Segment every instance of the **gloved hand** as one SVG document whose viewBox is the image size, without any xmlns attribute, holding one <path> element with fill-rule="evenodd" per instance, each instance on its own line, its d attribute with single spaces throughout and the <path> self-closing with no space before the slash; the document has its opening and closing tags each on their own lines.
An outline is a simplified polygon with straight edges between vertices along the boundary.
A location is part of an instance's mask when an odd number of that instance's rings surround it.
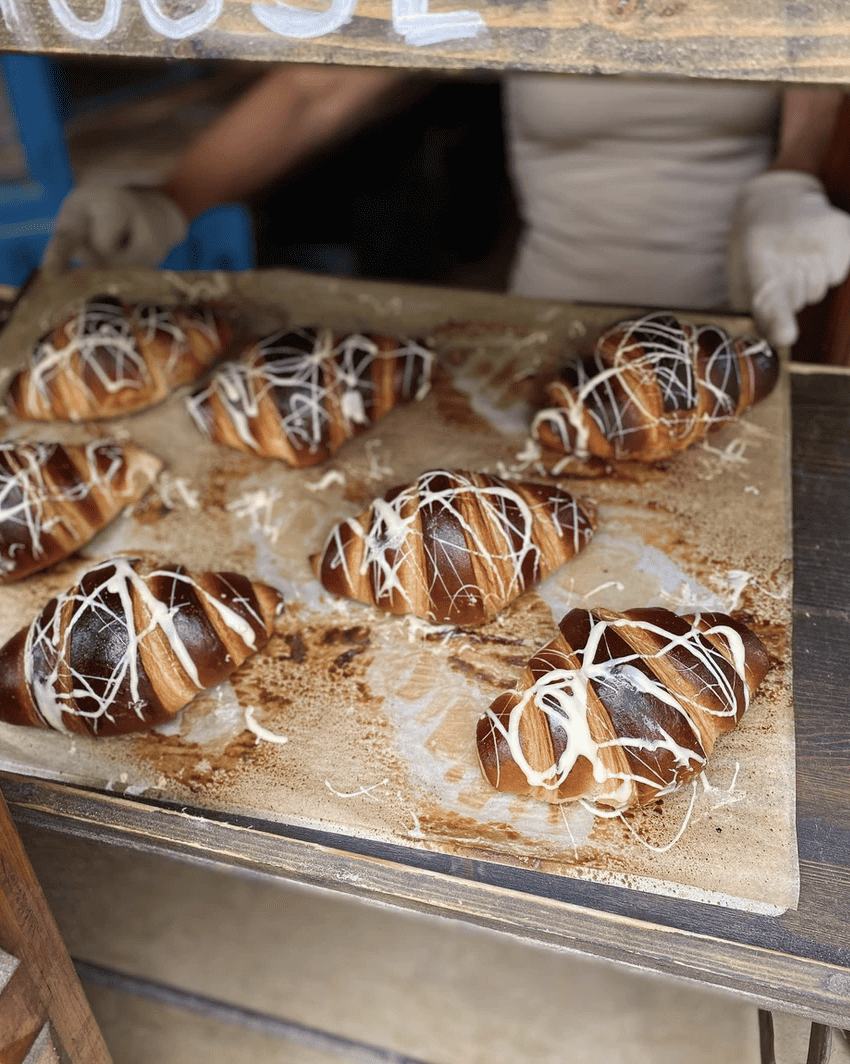
<svg viewBox="0 0 850 1064">
<path fill-rule="evenodd" d="M 62 273 L 75 262 L 85 266 L 108 268 L 149 268 L 157 266 L 173 247 L 184 239 L 190 221 L 170 198 L 153 188 L 82 185 L 72 190 L 63 202 L 55 222 L 52 236 L 46 248 L 41 265 L 45 272 Z"/>
<path fill-rule="evenodd" d="M 762 173 L 746 183 L 739 198 L 731 232 L 727 260 L 727 284 L 730 304 L 734 309 L 749 310 L 770 342 L 776 345 L 793 345 L 798 335 L 795 313 L 807 305 L 820 301 L 830 287 L 841 282 L 850 270 L 850 215 L 831 205 L 819 180 L 812 175 L 798 171 L 775 170 Z"/>
</svg>

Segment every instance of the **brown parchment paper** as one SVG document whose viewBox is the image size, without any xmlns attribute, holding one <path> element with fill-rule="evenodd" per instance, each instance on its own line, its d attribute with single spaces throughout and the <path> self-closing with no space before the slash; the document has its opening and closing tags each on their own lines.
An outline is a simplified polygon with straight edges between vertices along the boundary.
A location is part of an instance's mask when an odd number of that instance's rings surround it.
<svg viewBox="0 0 850 1064">
<path fill-rule="evenodd" d="M 75 425 L 25 423 L 3 415 L 4 438 L 76 440 L 115 434 L 149 448 L 167 463 L 155 489 L 66 563 L 0 590 L 0 642 L 28 623 L 50 597 L 74 582 L 84 566 L 115 553 L 140 553 L 197 568 L 237 569 L 279 587 L 288 605 L 268 648 L 158 731 L 102 741 L 0 724 L 0 766 L 8 770 L 269 820 L 773 914 L 796 905 L 795 754 L 791 683 L 791 550 L 788 391 L 785 372 L 775 392 L 739 422 L 675 459 L 646 468 L 626 463 L 612 470 L 560 462 L 531 445 L 526 432 L 541 382 L 565 354 L 588 345 L 601 327 L 632 311 L 622 308 L 590 307 L 456 291 L 338 280 L 280 270 L 230 274 L 80 273 L 26 293 L 0 340 L 0 365 L 5 378 L 20 365 L 36 336 L 87 294 L 109 291 L 133 297 L 218 299 L 261 333 L 283 320 L 429 336 L 440 358 L 438 381 L 424 401 L 398 409 L 323 466 L 302 471 L 223 449 L 201 438 L 184 408 L 185 390 L 151 411 L 107 423 Z M 700 782 L 644 811 L 605 821 L 575 805 L 555 807 L 493 791 L 480 775 L 475 748 L 475 721 L 499 692 L 513 687 L 526 659 L 553 636 L 555 623 L 569 608 L 591 604 L 617 609 L 658 604 L 683 612 L 699 607 L 732 612 L 754 628 L 770 650 L 772 669 L 736 732 L 721 738 Z M 440 629 L 329 596 L 313 577 L 308 562 L 334 523 L 365 508 L 371 498 L 438 465 L 511 475 L 554 476 L 599 507 L 599 532 L 583 553 L 484 627 L 472 630 Z M 682 314 L 693 321 L 715 320 L 737 334 L 751 329 L 749 320 Z"/>
</svg>

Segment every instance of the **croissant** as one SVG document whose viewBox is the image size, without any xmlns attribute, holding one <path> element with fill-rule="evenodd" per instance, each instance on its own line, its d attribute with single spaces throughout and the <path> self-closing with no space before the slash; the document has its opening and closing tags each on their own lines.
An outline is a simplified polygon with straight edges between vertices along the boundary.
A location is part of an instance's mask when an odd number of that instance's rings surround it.
<svg viewBox="0 0 850 1064">
<path fill-rule="evenodd" d="M 207 305 L 166 307 L 153 303 L 129 304 L 110 296 L 98 296 L 88 299 L 74 315 L 54 327 L 39 339 L 30 356 L 29 364 L 12 378 L 6 400 L 11 412 L 24 419 L 74 421 L 117 417 L 157 404 L 179 386 L 198 379 L 223 354 L 231 339 L 230 324 Z"/>
<path fill-rule="evenodd" d="M 199 692 L 229 677 L 247 657 L 267 644 L 282 603 L 279 593 L 269 586 L 231 572 L 188 572 L 181 564 L 144 568 L 139 560 L 119 557 L 101 562 L 86 571 L 75 586 L 51 600 L 29 626 L 19 631 L 0 650 L 0 718 L 11 724 L 44 727 L 67 733 L 109 736 L 147 729 L 169 720 Z"/>
<path fill-rule="evenodd" d="M 556 803 L 578 799 L 601 811 L 646 804 L 681 787 L 702 772 L 718 735 L 735 728 L 768 668 L 768 653 L 753 632 L 727 615 L 709 612 L 681 617 L 663 608 L 644 608 L 618 613 L 603 609 L 573 609 L 560 622 L 558 635 L 529 660 L 516 691 L 500 694 L 477 723 L 477 747 L 483 774 L 495 788 Z"/>
<path fill-rule="evenodd" d="M 322 552 L 310 558 L 315 573 L 327 590 L 396 614 L 413 614 L 434 623 L 466 625 L 481 623 L 577 554 L 593 536 L 595 511 L 557 486 L 506 480 L 486 473 L 435 470 L 421 474 L 414 483 L 393 488 L 386 496 L 374 500 L 369 510 L 334 527 Z"/>
<path fill-rule="evenodd" d="M 430 388 L 434 361 L 433 352 L 416 341 L 375 334 L 336 335 L 327 328 L 307 328 L 275 333 L 255 345 L 239 360 L 222 365 L 210 382 L 187 400 L 189 411 L 201 431 L 215 442 L 253 454 L 282 460 L 294 467 L 318 465 L 337 451 L 347 440 L 371 426 L 398 404 L 423 398 Z"/>
<path fill-rule="evenodd" d="M 734 339 L 719 326 L 682 323 L 670 313 L 653 313 L 638 320 L 617 323 L 602 334 L 592 355 L 572 361 L 544 388 L 552 407 L 539 411 L 532 422 L 532 433 L 545 447 L 584 459 L 591 455 L 605 459 L 632 459 L 650 462 L 670 457 L 725 425 L 771 392 L 778 378 L 779 358 L 766 342 L 757 338 Z"/>
<path fill-rule="evenodd" d="M 86 543 L 126 506 L 142 497 L 156 478 L 162 464 L 157 457 L 137 447 L 110 442 L 93 442 L 82 445 L 38 442 L 20 443 L 0 443 L 0 583 L 20 579 L 60 561 Z"/>
</svg>

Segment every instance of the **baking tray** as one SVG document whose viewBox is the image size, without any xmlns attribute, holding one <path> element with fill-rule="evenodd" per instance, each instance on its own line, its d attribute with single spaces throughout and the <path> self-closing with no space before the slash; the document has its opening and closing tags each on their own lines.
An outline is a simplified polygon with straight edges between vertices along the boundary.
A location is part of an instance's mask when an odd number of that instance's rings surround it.
<svg viewBox="0 0 850 1064">
<path fill-rule="evenodd" d="M 600 329 L 636 308 L 583 306 L 469 292 L 342 280 L 273 269 L 241 274 L 76 273 L 25 294 L 0 339 L 0 368 L 7 375 L 20 365 L 38 334 L 87 295 L 107 291 L 131 298 L 216 299 L 260 333 L 281 320 L 429 337 L 439 358 L 438 380 L 425 400 L 397 410 L 321 467 L 302 470 L 225 450 L 201 438 L 184 408 L 185 390 L 151 411 L 99 425 L 44 425 L 3 417 L 4 437 L 79 440 L 106 434 L 128 437 L 159 455 L 167 465 L 154 490 L 70 560 L 23 582 L 0 588 L 0 640 L 8 638 L 92 561 L 122 551 L 199 568 L 235 568 L 279 587 L 288 604 L 272 642 L 228 681 L 200 697 L 173 722 L 154 732 L 99 741 L 0 725 L 0 768 L 17 773 L 354 839 L 372 840 L 767 913 L 795 906 L 799 887 L 794 808 L 794 728 L 791 692 L 791 556 L 788 389 L 785 371 L 772 395 L 734 425 L 669 462 L 604 469 L 553 465 L 528 443 L 528 423 L 543 380 L 566 353 L 585 349 Z M 732 611 L 747 621 L 767 645 L 774 665 L 738 729 L 719 742 L 699 785 L 621 819 L 603 820 L 576 806 L 553 806 L 496 792 L 479 776 L 474 723 L 496 694 L 513 685 L 526 659 L 553 635 L 555 621 L 572 606 L 598 605 L 616 609 L 659 604 L 684 612 L 698 607 Z M 439 465 L 558 480 L 599 507 L 599 532 L 583 553 L 488 624 L 472 630 L 442 630 L 329 596 L 313 577 L 308 560 L 336 521 L 361 511 L 376 494 Z M 685 320 L 717 322 L 736 335 L 753 329 L 748 319 L 682 313 Z M 248 725 L 246 710 L 269 736 L 261 739 Z"/>
</svg>

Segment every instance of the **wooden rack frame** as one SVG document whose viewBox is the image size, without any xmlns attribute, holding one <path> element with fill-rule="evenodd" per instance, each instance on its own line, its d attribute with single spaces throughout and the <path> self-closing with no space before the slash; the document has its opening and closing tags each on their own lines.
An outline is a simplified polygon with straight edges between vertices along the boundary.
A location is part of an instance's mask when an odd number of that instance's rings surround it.
<svg viewBox="0 0 850 1064">
<path fill-rule="evenodd" d="M 510 0 L 311 0 L 285 5 L 269 0 L 199 0 L 192 12 L 174 18 L 173 6 L 154 0 L 4 0 L 0 25 L 0 51 L 279 61 L 308 61 L 432 69 L 516 69 L 589 74 L 642 74 L 770 81 L 842 84 L 850 82 L 850 9 L 838 0 L 820 0 L 818 4 L 788 3 L 783 0 L 555 0 L 551 4 Z"/>
</svg>

